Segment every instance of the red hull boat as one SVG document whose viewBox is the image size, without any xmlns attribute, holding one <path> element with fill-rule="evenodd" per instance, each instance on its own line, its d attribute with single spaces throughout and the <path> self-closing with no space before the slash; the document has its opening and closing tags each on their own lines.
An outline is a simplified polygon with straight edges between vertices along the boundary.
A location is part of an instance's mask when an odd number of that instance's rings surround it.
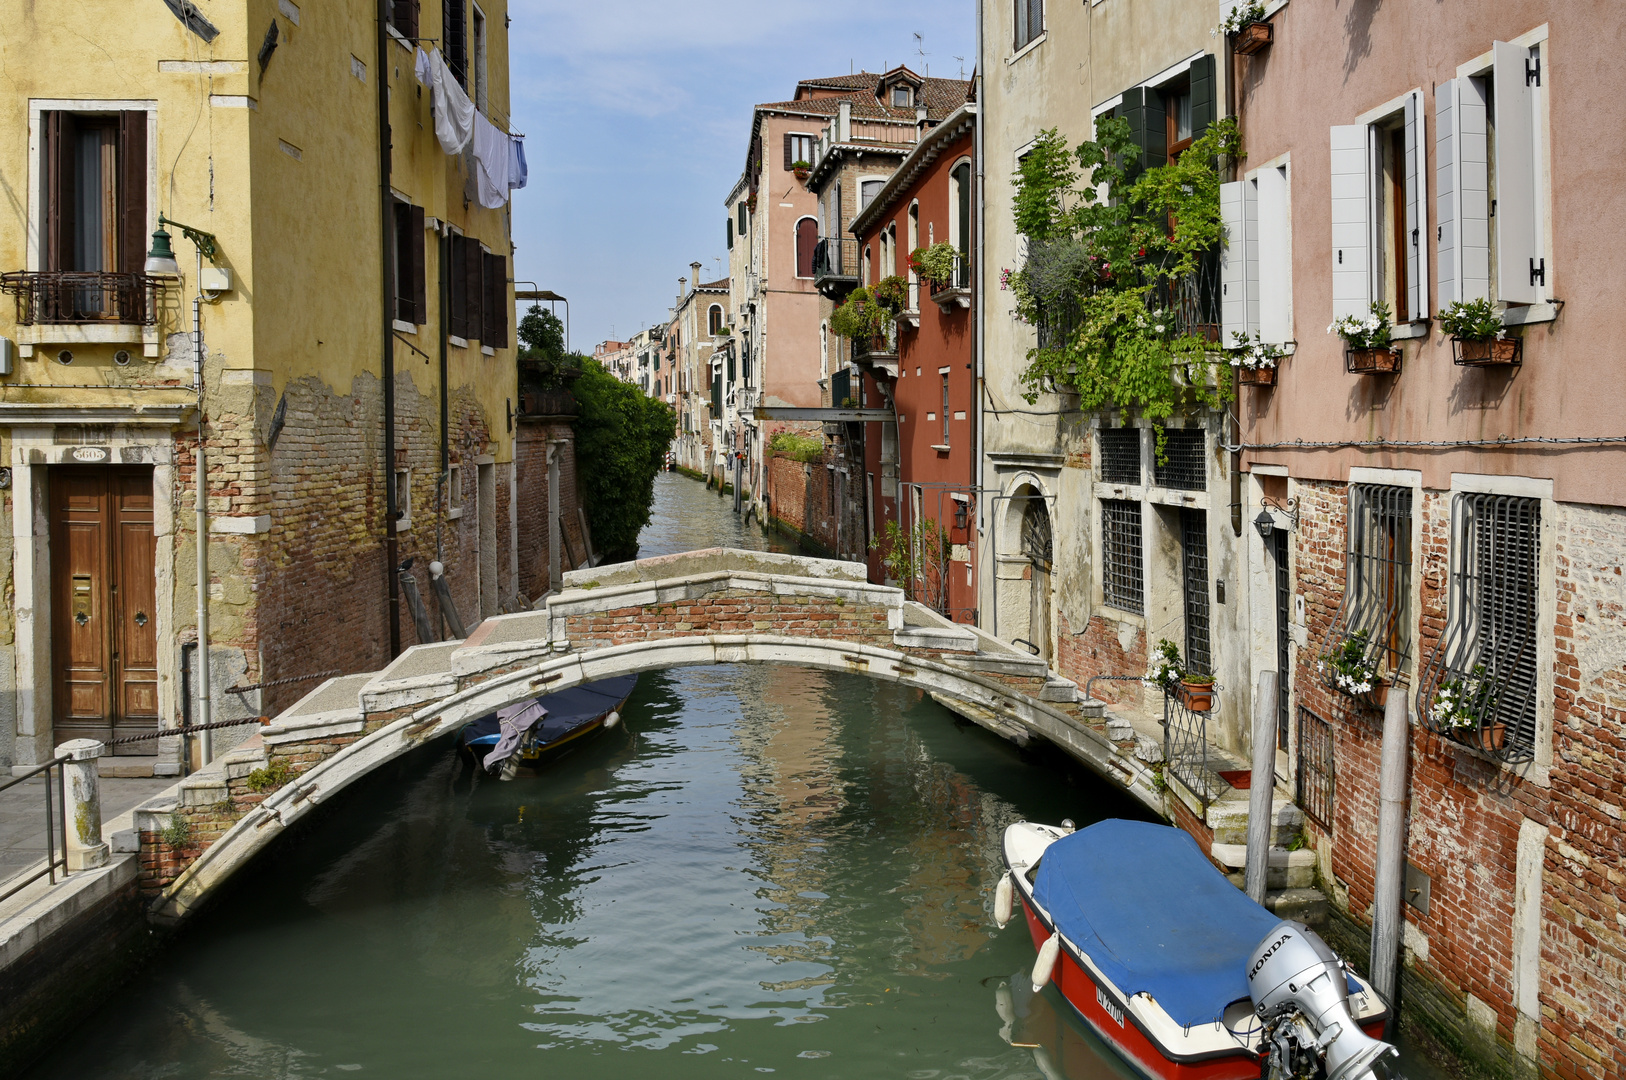
<svg viewBox="0 0 1626 1080">
<path fill-rule="evenodd" d="M 1139 1073 L 1154 1080 L 1260 1080 L 1264 1058 L 1259 1052 L 1267 1027 L 1249 996 L 1250 955 L 1281 921 L 1241 893 L 1204 859 L 1189 835 L 1178 829 L 1138 822 L 1108 821 L 1081 831 L 1020 822 L 1007 829 L 1003 848 L 1008 871 L 995 912 L 1006 918 L 1011 898 L 1017 900 L 1040 958 L 1032 975 L 1036 991 L 1047 978 L 1091 1029 Z M 1365 1035 L 1380 1039 L 1389 1010 L 1367 983 L 1349 973 L 1348 1008 Z M 1052 846 L 1062 841 L 1069 863 L 1042 877 L 1039 872 Z"/>
</svg>

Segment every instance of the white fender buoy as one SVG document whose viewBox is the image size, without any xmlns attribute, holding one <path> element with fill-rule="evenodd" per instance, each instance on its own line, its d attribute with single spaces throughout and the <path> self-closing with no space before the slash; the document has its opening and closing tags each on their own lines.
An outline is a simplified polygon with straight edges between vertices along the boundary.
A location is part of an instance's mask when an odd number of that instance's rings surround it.
<svg viewBox="0 0 1626 1080">
<path fill-rule="evenodd" d="M 620 722 L 620 716 L 618 711 L 613 710 L 604 717 L 603 726 L 605 730 L 613 729 Z"/>
<path fill-rule="evenodd" d="M 1059 956 L 1059 935 L 1053 933 L 1040 947 L 1032 972 L 1031 980 L 1034 993 L 1040 992 L 1051 979 Z"/>
<path fill-rule="evenodd" d="M 1014 908 L 1014 889 L 1010 872 L 1008 871 L 1001 875 L 996 887 L 994 902 L 994 915 L 997 926 L 1002 929 L 1008 924 L 1012 917 Z"/>
</svg>

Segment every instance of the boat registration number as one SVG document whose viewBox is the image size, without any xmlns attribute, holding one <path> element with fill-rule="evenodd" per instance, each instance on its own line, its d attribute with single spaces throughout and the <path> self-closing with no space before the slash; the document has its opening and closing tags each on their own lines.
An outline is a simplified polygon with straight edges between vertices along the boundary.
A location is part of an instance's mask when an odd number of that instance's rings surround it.
<svg viewBox="0 0 1626 1080">
<path fill-rule="evenodd" d="M 1124 1025 L 1124 1011 L 1106 995 L 1098 985 L 1095 992 L 1097 1003 L 1109 1017 L 1121 1027 Z"/>
</svg>

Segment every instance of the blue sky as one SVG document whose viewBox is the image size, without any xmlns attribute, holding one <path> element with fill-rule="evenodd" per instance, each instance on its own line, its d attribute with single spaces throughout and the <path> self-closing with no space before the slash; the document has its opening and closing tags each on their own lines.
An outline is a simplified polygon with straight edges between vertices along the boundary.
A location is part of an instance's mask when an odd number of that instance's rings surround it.
<svg viewBox="0 0 1626 1080">
<path fill-rule="evenodd" d="M 975 47 L 975 0 L 606 0 L 600 3 L 510 0 L 513 124 L 526 135 L 529 187 L 514 194 L 515 277 L 570 297 L 572 347 L 584 352 L 613 334 L 623 338 L 665 317 L 691 261 L 701 260 L 706 281 L 726 273 L 723 201 L 742 171 L 753 104 L 792 98 L 797 79 L 861 70 L 880 71 L 902 62 L 921 70 L 914 33 L 922 33 L 929 73 L 943 78 L 971 72 Z"/>
</svg>

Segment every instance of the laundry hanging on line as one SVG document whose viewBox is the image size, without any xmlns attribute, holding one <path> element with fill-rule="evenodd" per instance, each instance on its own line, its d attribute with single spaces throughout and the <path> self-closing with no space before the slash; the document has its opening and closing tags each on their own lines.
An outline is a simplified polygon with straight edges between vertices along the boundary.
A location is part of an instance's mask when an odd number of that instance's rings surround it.
<svg viewBox="0 0 1626 1080">
<path fill-rule="evenodd" d="M 497 209 L 506 205 L 509 191 L 526 186 L 528 171 L 523 149 L 523 137 L 502 132 L 477 110 L 455 78 L 438 49 L 426 52 L 419 47 L 415 59 L 415 73 L 420 83 L 430 88 L 436 135 L 446 153 L 457 155 L 469 150 L 473 159 L 474 189 L 477 200 L 484 208 Z"/>
</svg>

